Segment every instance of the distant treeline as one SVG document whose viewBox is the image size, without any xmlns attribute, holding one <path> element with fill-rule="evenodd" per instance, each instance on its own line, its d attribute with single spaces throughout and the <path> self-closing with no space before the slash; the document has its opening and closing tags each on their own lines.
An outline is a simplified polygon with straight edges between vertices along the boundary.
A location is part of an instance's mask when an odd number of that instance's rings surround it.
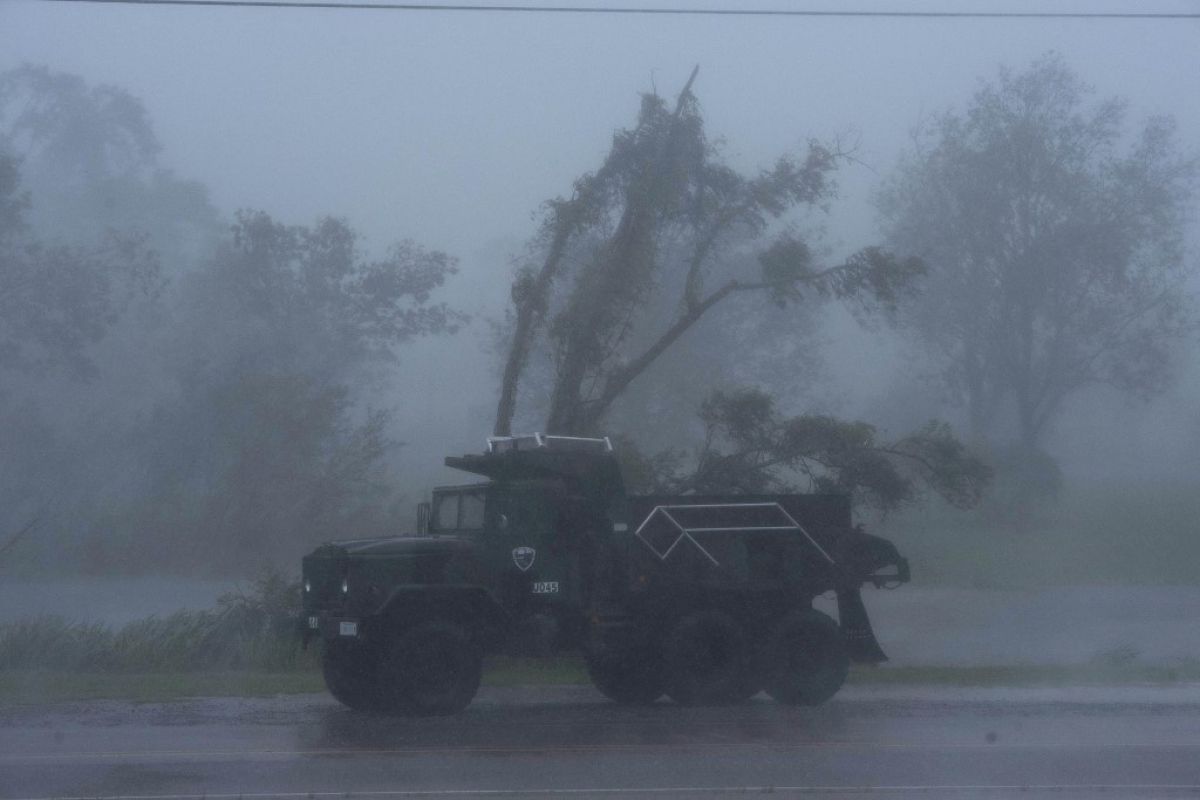
<svg viewBox="0 0 1200 800">
<path fill-rule="evenodd" d="M 1087 397 L 1150 399 L 1169 390 L 1197 328 L 1192 252 L 1197 155 L 1182 150 L 1170 118 L 1153 118 L 1134 128 L 1120 100 L 1100 97 L 1053 52 L 1020 70 L 1002 69 L 963 105 L 928 118 L 877 193 L 878 236 L 839 260 L 818 232 L 836 194 L 836 172 L 855 160 L 840 144 L 811 141 L 756 171 L 739 172 L 705 129 L 696 71 L 673 101 L 649 91 L 604 158 L 546 202 L 526 248 L 514 258 L 512 292 L 496 299 L 491 337 L 500 385 L 496 417 L 476 422 L 501 434 L 526 429 L 617 438 L 632 488 L 704 492 L 839 491 L 884 514 L 935 497 L 958 509 L 983 508 L 961 525 L 1028 534 L 1067 479 L 1052 434 Z M 289 564 L 319 540 L 399 532 L 411 519 L 395 457 L 405 427 L 450 422 L 401 418 L 388 391 L 402 379 L 406 347 L 419 337 L 455 333 L 469 320 L 445 298 L 457 260 L 404 238 L 384 252 L 367 252 L 349 221 L 332 217 L 294 226 L 257 209 L 219 214 L 203 184 L 165 170 L 148 112 L 128 91 L 33 65 L 0 74 L 0 570 L 249 574 L 265 564 Z M 856 404 L 872 419 L 845 419 L 821 357 L 827 309 L 839 304 L 888 345 L 892 387 Z M 1118 454 L 1135 433 L 1115 423 L 1096 433 Z M 1200 443 L 1193 419 L 1177 438 Z M 428 386 L 431 408 L 446 387 Z"/>
<path fill-rule="evenodd" d="M 89 85 L 76 76 L 26 66 L 0 76 L 0 454 L 0 545 L 38 523 L 6 552 L 0 565 L 106 573 L 157 569 L 246 573 L 338 533 L 394 532 L 400 525 L 398 482 L 390 472 L 395 447 L 388 406 L 372 408 L 372 394 L 397 363 L 397 350 L 414 337 L 453 331 L 464 318 L 435 297 L 455 266 L 452 258 L 405 240 L 379 255 L 362 252 L 355 232 L 346 221 L 327 217 L 308 227 L 282 225 L 263 212 L 243 211 L 226 223 L 209 202 L 204 185 L 176 177 L 157 164 L 158 143 L 142 104 L 120 88 Z"/>
</svg>

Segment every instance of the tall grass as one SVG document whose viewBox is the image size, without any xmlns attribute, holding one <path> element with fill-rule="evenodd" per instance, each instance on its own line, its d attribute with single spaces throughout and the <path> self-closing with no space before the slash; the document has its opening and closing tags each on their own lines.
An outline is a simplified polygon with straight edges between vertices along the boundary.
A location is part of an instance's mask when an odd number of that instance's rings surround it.
<svg viewBox="0 0 1200 800">
<path fill-rule="evenodd" d="M 255 580 L 249 591 L 226 594 L 219 599 L 216 608 L 203 611 L 181 611 L 162 617 L 152 616 L 115 629 L 100 623 L 72 622 L 58 616 L 40 616 L 0 625 L 0 670 L 129 671 L 201 671 L 234 670 L 282 671 L 310 668 L 315 662 L 314 653 L 301 651 L 295 625 L 299 614 L 299 588 L 276 574 L 266 574 Z"/>
</svg>

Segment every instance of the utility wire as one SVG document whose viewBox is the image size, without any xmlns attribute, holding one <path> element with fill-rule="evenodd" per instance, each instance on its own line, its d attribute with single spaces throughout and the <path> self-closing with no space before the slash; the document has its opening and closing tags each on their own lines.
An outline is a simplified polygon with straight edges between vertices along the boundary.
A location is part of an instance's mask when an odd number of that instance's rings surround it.
<svg viewBox="0 0 1200 800">
<path fill-rule="evenodd" d="M 301 0 L 41 0 L 41 2 L 105 5 L 121 5 L 266 8 L 271 9 L 314 9 L 428 12 L 466 12 L 625 15 L 749 17 L 917 18 L 1019 19 L 1155 20 L 1200 19 L 1200 12 L 1045 12 L 818 10 L 772 9 L 567 6 L 402 3 L 339 2 L 328 0 L 309 2 Z"/>
</svg>

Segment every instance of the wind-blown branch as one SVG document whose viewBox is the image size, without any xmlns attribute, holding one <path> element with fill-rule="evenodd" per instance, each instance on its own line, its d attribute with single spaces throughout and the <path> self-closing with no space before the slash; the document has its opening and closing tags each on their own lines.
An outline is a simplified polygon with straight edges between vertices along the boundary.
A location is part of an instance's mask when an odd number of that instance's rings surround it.
<svg viewBox="0 0 1200 800">
<path fill-rule="evenodd" d="M 911 502 L 928 488 L 956 507 L 975 506 L 990 478 L 990 468 L 969 452 L 944 423 L 933 422 L 896 442 L 880 442 L 874 426 L 860 422 L 846 422 L 822 415 L 802 415 L 788 418 L 778 414 L 770 397 L 755 389 L 712 393 L 702 406 L 700 415 L 707 428 L 706 444 L 696 458 L 696 468 L 691 475 L 673 477 L 670 487 L 674 492 L 686 489 L 709 493 L 790 491 L 798 488 L 791 482 L 796 476 L 807 478 L 810 490 L 847 492 L 886 512 Z"/>
</svg>

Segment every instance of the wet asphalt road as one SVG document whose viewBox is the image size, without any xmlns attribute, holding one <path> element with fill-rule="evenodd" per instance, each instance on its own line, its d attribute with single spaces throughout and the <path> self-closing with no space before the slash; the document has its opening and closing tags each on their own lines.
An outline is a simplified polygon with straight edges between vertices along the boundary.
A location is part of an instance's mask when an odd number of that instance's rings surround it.
<svg viewBox="0 0 1200 800">
<path fill-rule="evenodd" d="M 820 709 L 784 708 L 762 698 L 734 708 L 685 709 L 664 702 L 649 708 L 623 708 L 607 703 L 589 688 L 485 689 L 467 713 L 453 718 L 414 720 L 356 715 L 321 696 L 134 704 L 111 702 L 0 710 L 0 798 L 99 797 L 176 798 L 203 796 L 216 800 L 238 797 L 324 798 L 352 795 L 377 798 L 434 797 L 737 797 L 753 793 L 813 797 L 1200 797 L 1200 688 L 972 690 L 851 687 Z"/>
</svg>

